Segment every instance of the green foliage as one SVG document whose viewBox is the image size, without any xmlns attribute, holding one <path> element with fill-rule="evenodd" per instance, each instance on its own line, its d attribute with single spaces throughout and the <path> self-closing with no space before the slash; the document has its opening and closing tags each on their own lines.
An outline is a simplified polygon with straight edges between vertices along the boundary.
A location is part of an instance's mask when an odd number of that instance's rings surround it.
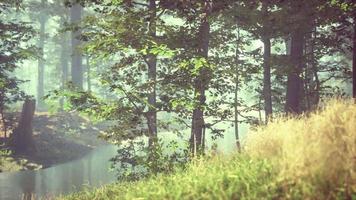
<svg viewBox="0 0 356 200">
<path fill-rule="evenodd" d="M 153 44 L 149 46 L 147 45 L 139 52 L 143 54 L 141 55 L 148 56 L 146 55 L 151 54 L 161 57 L 159 58 L 164 58 L 168 59 L 173 57 L 177 52 L 168 48 L 166 44 L 162 44 L 158 45 L 157 43 L 153 42 L 152 42 Z"/>
<path fill-rule="evenodd" d="M 144 142 L 140 141 L 130 141 L 129 143 L 120 145 L 118 153 L 112 160 L 114 164 L 114 168 L 116 168 L 118 173 L 118 180 L 130 180 L 128 181 L 139 180 L 154 175 L 163 174 L 167 174 L 171 173 L 178 168 L 181 169 L 187 164 L 190 159 L 188 148 L 183 145 L 178 145 L 177 141 L 172 141 L 168 142 L 159 138 L 153 146 L 147 146 Z"/>
<path fill-rule="evenodd" d="M 356 3 L 355 3 L 351 1 L 346 1 L 334 0 L 330 0 L 331 5 L 339 7 L 341 10 L 345 12 L 352 11 L 356 8 Z"/>
<path fill-rule="evenodd" d="M 19 7 L 21 1 L 5 1 L 0 4 L 0 44 L 1 42 L 0 51 L 0 113 L 2 126 L 5 132 L 11 124 L 9 124 L 9 120 L 6 119 L 5 112 L 9 105 L 21 100 L 25 97 L 25 93 L 19 89 L 19 84 L 25 82 L 18 79 L 13 73 L 20 63 L 35 56 L 35 49 L 30 45 L 26 43 L 34 36 L 34 31 L 28 23 L 12 21 L 7 19 L 6 16 L 16 11 Z"/>
</svg>

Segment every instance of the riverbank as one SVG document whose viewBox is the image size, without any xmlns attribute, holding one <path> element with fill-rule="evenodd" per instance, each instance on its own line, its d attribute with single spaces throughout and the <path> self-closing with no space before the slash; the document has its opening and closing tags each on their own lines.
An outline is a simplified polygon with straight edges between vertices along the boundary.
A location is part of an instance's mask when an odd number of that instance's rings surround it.
<svg viewBox="0 0 356 200">
<path fill-rule="evenodd" d="M 95 147 L 106 143 L 98 139 L 101 130 L 104 129 L 103 125 L 93 124 L 90 120 L 71 113 L 58 113 L 53 115 L 43 112 L 41 113 L 36 113 L 33 122 L 34 139 L 37 150 L 35 153 L 26 155 L 18 155 L 8 152 L 9 147 L 3 145 L 0 149 L 0 172 L 6 172 L 24 170 L 31 170 L 50 167 L 51 166 L 80 158 L 87 154 Z M 7 141 L 2 137 L 3 142 Z"/>
<path fill-rule="evenodd" d="M 160 175 L 136 182 L 126 182 L 110 185 L 94 190 L 89 190 L 63 197 L 58 198 L 62 200 L 87 200 L 96 199 L 100 200 L 129 199 L 227 199 L 321 199 L 356 199 L 356 162 L 355 158 L 356 152 L 356 105 L 350 102 L 340 103 L 333 101 L 325 110 L 312 114 L 308 117 L 304 116 L 297 119 L 287 118 L 276 119 L 266 127 L 262 127 L 255 131 L 250 133 L 244 144 L 244 149 L 241 154 L 208 156 L 194 161 L 184 170 L 178 170 L 170 175 Z"/>
</svg>

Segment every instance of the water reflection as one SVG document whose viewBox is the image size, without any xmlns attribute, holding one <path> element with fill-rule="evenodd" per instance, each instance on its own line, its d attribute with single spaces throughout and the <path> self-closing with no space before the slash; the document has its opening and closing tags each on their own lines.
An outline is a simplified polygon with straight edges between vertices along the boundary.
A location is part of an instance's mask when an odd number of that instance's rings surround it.
<svg viewBox="0 0 356 200">
<path fill-rule="evenodd" d="M 115 155 L 117 149 L 113 146 L 106 146 L 98 148 L 86 156 L 79 160 L 36 171 L 26 171 L 10 173 L 0 173 L 0 200 L 7 200 L 30 199 L 34 193 L 36 197 L 55 196 L 61 194 L 66 194 L 77 191 L 83 188 L 83 186 L 88 186 L 95 187 L 115 181 L 115 173 L 109 171 L 110 164 L 109 159 Z"/>
</svg>

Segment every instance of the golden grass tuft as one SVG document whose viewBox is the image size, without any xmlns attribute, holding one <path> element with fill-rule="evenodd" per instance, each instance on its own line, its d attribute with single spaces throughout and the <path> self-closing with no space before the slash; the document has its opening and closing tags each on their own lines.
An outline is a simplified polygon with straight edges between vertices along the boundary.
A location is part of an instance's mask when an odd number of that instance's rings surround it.
<svg viewBox="0 0 356 200">
<path fill-rule="evenodd" d="M 276 119 L 267 126 L 259 128 L 254 132 L 249 134 L 245 142 L 245 152 L 254 158 L 271 160 L 279 172 L 279 184 L 285 184 L 284 192 L 288 192 L 292 186 L 302 187 L 300 192 L 304 195 L 308 194 L 319 198 L 325 194 L 329 194 L 325 199 L 334 199 L 338 198 L 335 194 L 351 197 L 352 194 L 356 194 L 356 106 L 352 101 L 338 100 L 332 100 L 322 109 L 309 115 L 308 117 L 304 116 L 297 118 L 280 118 Z"/>
</svg>

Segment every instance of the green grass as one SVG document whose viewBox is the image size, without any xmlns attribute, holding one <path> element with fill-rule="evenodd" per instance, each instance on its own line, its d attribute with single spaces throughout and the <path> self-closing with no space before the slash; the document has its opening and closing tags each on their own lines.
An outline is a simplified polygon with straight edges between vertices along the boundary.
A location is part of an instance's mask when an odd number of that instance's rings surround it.
<svg viewBox="0 0 356 200">
<path fill-rule="evenodd" d="M 239 199 L 243 200 L 266 199 L 318 199 L 322 200 L 335 199 L 356 199 L 356 105 L 350 102 L 342 102 L 332 101 L 324 110 L 298 118 L 280 118 L 271 123 L 266 127 L 262 127 L 249 134 L 244 145 L 244 150 L 241 154 L 223 155 L 212 155 L 194 161 L 184 171 L 179 170 L 169 175 L 160 175 L 136 182 L 125 182 L 109 185 L 93 190 L 88 189 L 82 192 L 58 198 L 64 200 L 93 200 L 150 199 L 154 200 L 165 199 Z"/>
<path fill-rule="evenodd" d="M 265 198 L 272 199 L 275 192 L 268 192 L 275 189 L 272 183 L 277 173 L 267 161 L 254 161 L 246 157 L 238 156 L 231 156 L 227 157 L 219 156 L 208 159 L 197 160 L 189 166 L 186 170 L 177 172 L 171 175 L 161 175 L 137 182 L 115 184 L 106 186 L 102 188 L 92 191 L 88 190 L 63 198 L 64 199 L 141 199 L 258 199 Z"/>
</svg>

